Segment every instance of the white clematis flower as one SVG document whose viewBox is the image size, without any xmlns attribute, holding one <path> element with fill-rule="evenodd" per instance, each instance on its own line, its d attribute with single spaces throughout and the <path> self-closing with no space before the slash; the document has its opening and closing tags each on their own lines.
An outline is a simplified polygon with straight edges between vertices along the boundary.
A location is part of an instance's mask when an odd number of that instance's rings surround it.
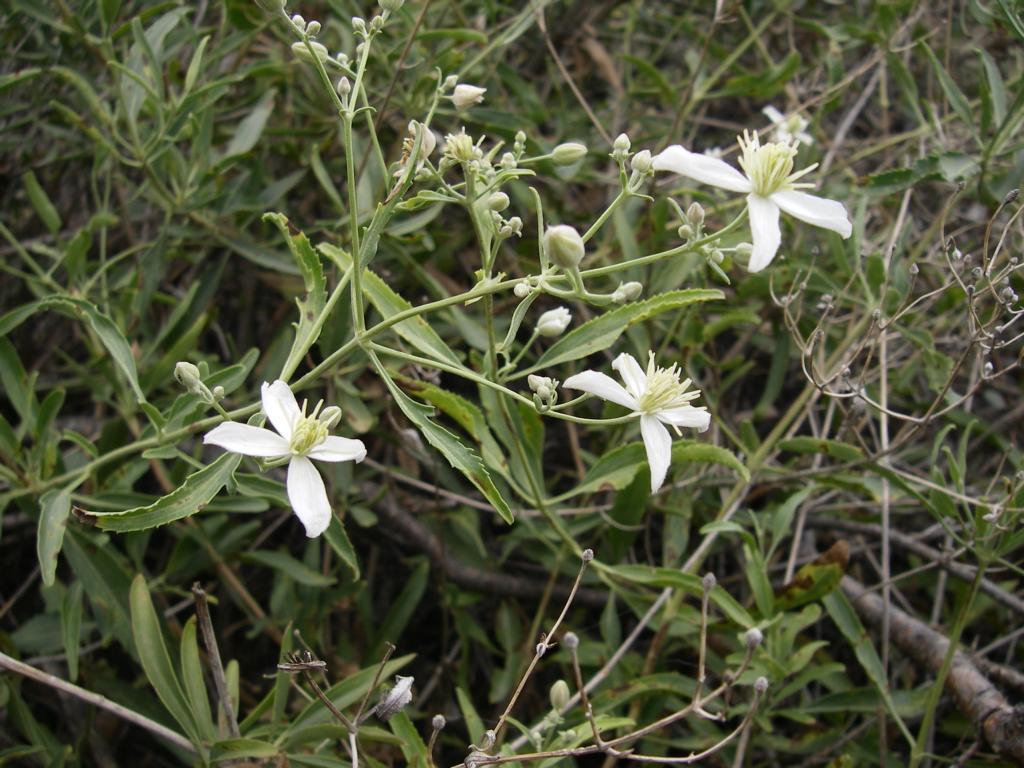
<svg viewBox="0 0 1024 768">
<path fill-rule="evenodd" d="M 654 353 L 650 352 L 646 373 L 632 355 L 622 352 L 611 365 L 619 374 L 626 386 L 621 385 L 605 374 L 597 371 L 584 371 L 568 378 L 562 386 L 592 394 L 632 410 L 640 419 L 641 432 L 650 468 L 652 494 L 662 486 L 671 461 L 672 437 L 665 425 L 669 425 L 680 435 L 679 427 L 687 427 L 705 431 L 710 426 L 710 413 L 703 407 L 693 407 L 690 402 L 700 396 L 700 390 L 690 390 L 691 379 L 680 380 L 680 373 L 676 364 L 668 368 L 659 368 L 655 366 Z"/>
<path fill-rule="evenodd" d="M 330 462 L 353 461 L 360 462 L 367 455 L 363 441 L 328 435 L 329 429 L 335 425 L 340 417 L 340 409 L 332 405 L 320 413 L 321 401 L 307 417 L 304 404 L 301 410 L 292 391 L 284 381 L 278 380 L 271 384 L 263 383 L 261 390 L 263 411 L 276 431 L 237 422 L 223 422 L 204 436 L 204 443 L 216 445 L 234 453 L 269 459 L 288 459 L 287 494 L 295 512 L 304 526 L 308 537 L 316 537 L 323 533 L 330 523 L 332 512 L 323 480 L 310 459 Z"/>
<path fill-rule="evenodd" d="M 762 109 L 762 113 L 771 121 L 773 138 L 777 141 L 786 143 L 794 139 L 804 145 L 810 145 L 814 143 L 813 137 L 805 131 L 809 124 L 807 119 L 797 112 L 784 114 L 770 104 Z"/>
<path fill-rule="evenodd" d="M 746 133 L 738 139 L 742 152 L 740 163 L 744 174 L 722 160 L 691 152 L 678 145 L 669 146 L 654 159 L 654 170 L 668 170 L 719 188 L 746 194 L 752 239 L 752 250 L 748 267 L 750 272 L 758 272 L 768 265 L 776 255 L 781 242 L 779 219 L 780 209 L 801 221 L 837 232 L 845 239 L 852 233 L 852 226 L 843 203 L 800 192 L 800 188 L 813 188 L 812 184 L 797 181 L 817 167 L 817 163 L 794 174 L 793 165 L 797 149 L 797 142 L 771 142 L 761 145 L 756 132 L 751 136 Z"/>
</svg>

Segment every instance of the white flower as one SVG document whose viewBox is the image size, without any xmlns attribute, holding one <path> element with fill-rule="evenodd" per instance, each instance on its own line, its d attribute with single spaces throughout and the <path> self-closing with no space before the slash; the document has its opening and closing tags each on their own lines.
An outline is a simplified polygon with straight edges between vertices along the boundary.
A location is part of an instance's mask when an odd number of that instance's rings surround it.
<svg viewBox="0 0 1024 768">
<path fill-rule="evenodd" d="M 852 227 L 845 208 L 840 202 L 811 195 L 797 190 L 814 186 L 796 182 L 815 168 L 816 164 L 794 173 L 793 163 L 797 150 L 796 143 L 776 142 L 761 144 L 755 131 L 752 137 L 746 133 L 738 140 L 743 153 L 740 162 L 744 174 L 722 160 L 691 152 L 678 145 L 668 147 L 654 159 L 654 169 L 679 173 L 700 182 L 731 191 L 746 194 L 753 246 L 748 267 L 751 272 L 759 272 L 773 260 L 781 242 L 779 215 L 780 209 L 799 220 L 837 232 L 844 238 L 850 237 Z"/>
<path fill-rule="evenodd" d="M 276 431 L 237 422 L 223 422 L 204 436 L 204 443 L 216 445 L 229 451 L 245 455 L 270 459 L 288 458 L 287 493 L 293 508 L 311 538 L 318 536 L 329 526 L 332 513 L 323 480 L 310 459 L 331 462 L 352 461 L 361 462 L 367 453 L 362 441 L 327 435 L 340 417 L 340 409 L 332 405 L 320 413 L 320 403 L 307 417 L 304 405 L 301 411 L 294 395 L 285 382 L 278 380 L 271 384 L 263 383 L 261 393 L 263 410 Z"/>
<path fill-rule="evenodd" d="M 783 114 L 773 106 L 769 105 L 763 108 L 762 112 L 772 123 L 773 138 L 778 142 L 787 143 L 794 139 L 805 145 L 810 145 L 814 143 L 813 137 L 805 131 L 810 122 L 797 112 Z"/>
<path fill-rule="evenodd" d="M 564 332 L 571 322 L 571 314 L 567 307 L 562 306 L 545 312 L 540 317 L 535 327 L 536 332 L 541 336 L 550 338 L 559 336 Z"/>
<path fill-rule="evenodd" d="M 639 416 L 642 436 L 650 468 L 652 493 L 657 491 L 664 481 L 671 460 L 672 438 L 665 424 L 672 426 L 678 435 L 680 426 L 706 431 L 710 424 L 710 413 L 703 407 L 695 408 L 689 403 L 700 395 L 700 390 L 689 390 L 691 379 L 681 381 L 677 365 L 667 368 L 655 367 L 654 353 L 650 352 L 646 374 L 632 354 L 622 353 L 611 363 L 624 382 L 624 387 L 605 374 L 597 371 L 585 371 L 570 377 L 564 382 L 563 387 L 589 393 L 623 406 Z"/>
<path fill-rule="evenodd" d="M 456 109 L 461 111 L 482 102 L 487 89 L 469 84 L 459 83 L 455 88 L 453 92 L 449 97 Z"/>
</svg>

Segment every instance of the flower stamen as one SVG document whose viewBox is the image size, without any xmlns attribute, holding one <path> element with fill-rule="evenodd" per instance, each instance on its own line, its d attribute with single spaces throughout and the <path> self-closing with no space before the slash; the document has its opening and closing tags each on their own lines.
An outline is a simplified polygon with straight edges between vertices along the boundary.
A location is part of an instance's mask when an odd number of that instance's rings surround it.
<svg viewBox="0 0 1024 768">
<path fill-rule="evenodd" d="M 793 168 L 800 141 L 791 140 L 761 144 L 756 130 L 752 135 L 745 131 L 742 137 L 736 137 L 742 151 L 739 162 L 750 181 L 753 193 L 765 197 L 779 191 L 801 188 L 813 188 L 813 184 L 795 182 L 818 167 L 814 164 L 794 173 Z"/>
<path fill-rule="evenodd" d="M 649 414 L 685 406 L 700 396 L 700 390 L 689 390 L 691 379 L 680 380 L 680 372 L 677 363 L 668 368 L 660 368 L 655 365 L 654 353 L 650 352 L 646 375 L 646 388 L 638 401 L 641 412 Z"/>
</svg>

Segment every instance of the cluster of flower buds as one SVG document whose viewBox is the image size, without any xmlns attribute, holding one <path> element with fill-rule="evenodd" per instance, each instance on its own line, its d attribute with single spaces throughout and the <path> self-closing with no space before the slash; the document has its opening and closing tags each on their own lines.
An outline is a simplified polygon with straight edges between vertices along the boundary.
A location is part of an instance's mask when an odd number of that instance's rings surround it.
<svg viewBox="0 0 1024 768">
<path fill-rule="evenodd" d="M 527 378 L 528 385 L 533 393 L 533 398 L 536 409 L 539 413 L 543 413 L 551 409 L 557 404 L 558 398 L 558 390 L 560 382 L 549 377 L 531 374 Z"/>
<path fill-rule="evenodd" d="M 203 402 L 212 406 L 218 404 L 225 396 L 224 388 L 216 385 L 212 390 L 203 383 L 200 370 L 194 364 L 186 362 L 177 362 L 174 371 L 174 377 L 187 391 L 196 396 Z"/>
</svg>

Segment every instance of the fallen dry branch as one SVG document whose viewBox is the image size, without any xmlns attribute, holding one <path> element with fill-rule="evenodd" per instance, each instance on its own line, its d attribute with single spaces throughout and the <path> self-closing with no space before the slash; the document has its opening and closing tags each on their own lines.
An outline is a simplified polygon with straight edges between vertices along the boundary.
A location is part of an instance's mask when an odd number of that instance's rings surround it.
<svg viewBox="0 0 1024 768">
<path fill-rule="evenodd" d="M 957 652 L 946 682 L 946 688 L 953 696 L 960 711 L 968 717 L 996 753 L 1020 766 L 1024 766 L 1024 707 L 1010 705 L 1003 696 L 964 653 Z M 932 674 L 939 671 L 948 648 L 949 639 L 894 606 L 889 608 L 889 632 L 891 641 L 907 656 Z M 840 585 L 864 621 L 875 627 L 881 627 L 884 608 L 882 598 L 851 577 L 845 575 Z"/>
</svg>

